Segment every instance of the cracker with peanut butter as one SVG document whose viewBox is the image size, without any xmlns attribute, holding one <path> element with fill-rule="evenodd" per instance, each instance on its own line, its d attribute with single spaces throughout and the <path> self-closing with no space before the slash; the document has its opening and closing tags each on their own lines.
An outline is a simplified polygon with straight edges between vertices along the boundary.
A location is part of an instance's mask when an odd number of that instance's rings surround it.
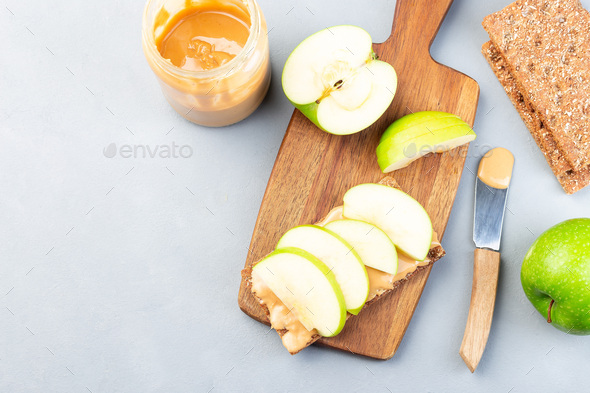
<svg viewBox="0 0 590 393">
<path fill-rule="evenodd" d="M 272 327 L 276 329 L 284 345 L 291 354 L 296 354 L 322 337 L 314 330 L 307 330 L 302 323 L 298 322 L 289 308 L 284 305 L 277 296 L 269 292 L 268 288 L 262 283 L 252 282 L 252 267 L 256 264 L 242 270 L 242 277 L 246 281 L 254 296 L 264 310 L 270 322 Z M 397 288 L 416 274 L 444 256 L 445 252 L 434 232 L 427 258 L 423 261 L 417 262 L 412 269 L 403 270 L 394 275 L 366 267 L 372 272 L 369 274 L 370 292 L 363 309 L 374 303 Z M 322 226 L 335 217 L 340 218 L 339 207 L 334 209 L 325 217 L 316 224 Z M 378 183 L 401 190 L 394 178 L 386 177 Z M 347 315 L 346 319 L 353 317 L 352 313 Z"/>
</svg>

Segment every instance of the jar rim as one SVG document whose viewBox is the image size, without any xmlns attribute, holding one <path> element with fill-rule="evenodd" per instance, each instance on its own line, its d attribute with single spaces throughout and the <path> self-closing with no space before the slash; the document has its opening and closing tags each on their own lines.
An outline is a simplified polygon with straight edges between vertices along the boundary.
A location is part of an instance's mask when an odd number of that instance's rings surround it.
<svg viewBox="0 0 590 393">
<path fill-rule="evenodd" d="M 171 61 L 163 57 L 157 48 L 153 28 L 148 20 L 148 13 L 149 7 L 155 0 L 148 0 L 145 6 L 142 21 L 142 38 L 144 42 L 144 48 L 148 50 L 155 63 L 165 70 L 179 76 L 194 79 L 201 79 L 214 78 L 221 75 L 225 76 L 229 75 L 242 63 L 246 61 L 248 55 L 255 48 L 257 39 L 261 29 L 261 20 L 258 7 L 256 0 L 240 0 L 247 8 L 250 15 L 250 29 L 248 38 L 242 50 L 232 59 L 228 62 L 218 67 L 208 70 L 194 71 L 196 70 L 185 70 L 171 63 Z"/>
</svg>

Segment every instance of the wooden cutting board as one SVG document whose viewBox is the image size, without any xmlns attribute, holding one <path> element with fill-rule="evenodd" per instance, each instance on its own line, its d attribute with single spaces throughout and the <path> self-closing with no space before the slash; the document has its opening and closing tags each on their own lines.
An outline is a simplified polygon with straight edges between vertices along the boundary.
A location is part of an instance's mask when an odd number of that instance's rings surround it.
<svg viewBox="0 0 590 393">
<path fill-rule="evenodd" d="M 373 46 L 380 59 L 392 63 L 398 75 L 398 87 L 393 103 L 383 117 L 367 130 L 348 136 L 334 136 L 320 130 L 296 109 L 293 114 L 280 149 L 265 192 L 252 238 L 246 266 L 251 265 L 273 250 L 281 235 L 296 225 L 314 223 L 324 216 L 334 207 L 341 205 L 343 194 L 351 187 L 361 183 L 377 182 L 385 176 L 378 167 L 375 152 L 381 135 L 390 123 L 408 113 L 426 110 L 446 111 L 457 115 L 473 126 L 479 94 L 478 84 L 472 79 L 457 71 L 435 62 L 429 54 L 429 48 L 453 0 L 397 0 L 392 33 L 386 42 Z M 394 355 L 408 326 L 430 273 L 431 266 L 415 275 L 397 289 L 349 320 L 340 334 L 330 339 L 324 338 L 317 342 L 324 345 L 379 359 L 389 359 Z M 446 153 L 430 155 L 415 162 L 408 167 L 391 173 L 403 189 L 419 201 L 427 210 L 440 237 L 444 234 L 463 168 L 468 147 L 464 146 Z M 258 321 L 268 324 L 267 317 L 242 280 L 239 292 L 239 306 L 247 314 Z M 447 263 L 444 258 L 436 263 Z"/>
</svg>

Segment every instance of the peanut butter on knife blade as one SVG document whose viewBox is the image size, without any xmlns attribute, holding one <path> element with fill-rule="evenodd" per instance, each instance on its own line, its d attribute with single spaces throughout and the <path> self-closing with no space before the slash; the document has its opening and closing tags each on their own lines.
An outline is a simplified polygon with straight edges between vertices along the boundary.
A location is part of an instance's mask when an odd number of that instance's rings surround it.
<svg viewBox="0 0 590 393">
<path fill-rule="evenodd" d="M 487 152 L 481 160 L 478 169 L 478 177 L 486 184 L 491 187 L 499 189 L 504 189 L 508 188 L 511 178 L 514 161 L 514 157 L 511 152 L 504 148 L 498 147 Z"/>
</svg>

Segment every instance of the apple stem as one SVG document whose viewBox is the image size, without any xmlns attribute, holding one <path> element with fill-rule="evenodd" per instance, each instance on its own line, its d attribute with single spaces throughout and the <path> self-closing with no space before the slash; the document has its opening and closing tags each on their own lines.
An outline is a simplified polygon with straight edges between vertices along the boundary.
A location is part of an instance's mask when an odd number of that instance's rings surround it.
<svg viewBox="0 0 590 393">
<path fill-rule="evenodd" d="M 552 322 L 551 315 L 551 311 L 554 301 L 554 299 L 552 299 L 549 305 L 548 309 L 548 313 L 547 322 L 550 323 Z"/>
</svg>

